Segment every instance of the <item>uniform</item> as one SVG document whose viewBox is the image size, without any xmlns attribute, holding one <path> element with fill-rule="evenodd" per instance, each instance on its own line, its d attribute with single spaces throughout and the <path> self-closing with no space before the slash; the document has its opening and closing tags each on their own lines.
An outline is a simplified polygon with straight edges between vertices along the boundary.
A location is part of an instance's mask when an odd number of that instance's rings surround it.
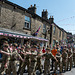
<svg viewBox="0 0 75 75">
<path fill-rule="evenodd" d="M 19 58 L 20 56 L 17 51 L 16 49 L 17 45 L 18 44 L 14 43 L 13 46 L 15 49 L 11 52 L 11 56 L 10 57 L 8 69 L 6 75 L 11 75 L 11 72 L 13 72 L 13 75 L 17 75 L 16 68 L 16 63 L 15 62 L 18 56 Z"/>
<path fill-rule="evenodd" d="M 66 72 L 67 68 L 67 59 L 68 55 L 67 52 L 63 52 L 62 55 L 62 71 L 64 66 L 66 68 L 64 68 Z M 65 49 L 64 49 L 65 51 L 67 50 Z"/>
<path fill-rule="evenodd" d="M 75 49 L 73 52 L 73 58 L 74 68 L 75 66 Z"/>
<path fill-rule="evenodd" d="M 67 65 L 67 69 L 68 71 L 69 64 L 70 62 L 70 71 L 72 67 L 72 55 L 73 55 L 71 51 L 68 51 L 68 58 Z"/>
<path fill-rule="evenodd" d="M 12 55 L 10 57 L 9 64 L 8 68 L 7 75 L 11 75 L 11 72 L 13 72 L 13 75 L 17 75 L 16 70 L 16 66 L 15 62 L 16 58 L 17 50 L 13 50 L 15 51 L 12 51 Z"/>
<path fill-rule="evenodd" d="M 22 63 L 21 68 L 20 75 L 23 75 L 23 73 L 25 69 L 26 65 L 27 66 L 28 72 L 29 74 L 29 68 L 30 60 L 29 62 L 30 55 L 28 54 L 24 57 L 25 61 L 25 62 Z"/>
<path fill-rule="evenodd" d="M 42 55 L 45 57 L 44 68 L 44 75 L 47 75 L 47 73 L 50 74 L 50 59 L 53 58 L 54 58 L 54 57 L 51 52 L 47 52 L 49 53 L 46 52 L 45 54 Z M 51 50 L 47 48 L 46 50 Z"/>
<path fill-rule="evenodd" d="M 29 70 L 29 75 L 36 75 L 36 64 L 37 60 L 36 55 L 37 57 L 37 53 L 38 52 L 31 50 L 31 54 L 30 59 L 31 60 Z M 34 46 L 32 46 L 32 48 L 37 48 Z"/>
<path fill-rule="evenodd" d="M 42 70 L 41 58 L 41 52 L 37 52 L 37 63 L 36 67 L 40 72 L 40 73 L 44 72 Z"/>
<path fill-rule="evenodd" d="M 55 73 L 59 65 L 60 71 L 61 73 L 62 71 L 62 64 L 61 55 L 62 54 L 58 53 L 57 52 L 56 57 L 58 61 L 59 62 L 55 62 Z M 60 51 L 59 50 L 59 52 L 60 52 Z"/>
<path fill-rule="evenodd" d="M 8 63 L 9 59 L 9 56 L 5 54 L 2 54 L 2 62 L 0 70 L 0 74 L 5 71 L 6 71 L 5 64 Z M 6 52 L 9 53 L 9 52 L 8 48 L 6 51 L 4 49 L 2 50 Z M 4 45 L 3 47 L 7 47 L 6 46 L 8 47 L 8 45 Z"/>
<path fill-rule="evenodd" d="M 19 60 L 19 64 L 18 75 L 19 73 L 23 73 L 21 72 L 22 68 L 23 61 L 21 60 Z M 24 54 L 21 53 L 22 52 L 24 53 L 24 51 L 21 51 L 20 50 L 20 54 L 23 59 L 25 58 Z M 22 75 L 23 74 L 21 74 L 21 75 Z"/>
</svg>

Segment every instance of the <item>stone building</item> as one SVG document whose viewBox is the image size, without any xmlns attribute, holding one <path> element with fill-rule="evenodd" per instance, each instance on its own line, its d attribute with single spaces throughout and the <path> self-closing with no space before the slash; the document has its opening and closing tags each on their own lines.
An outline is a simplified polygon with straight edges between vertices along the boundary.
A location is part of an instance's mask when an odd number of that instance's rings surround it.
<svg viewBox="0 0 75 75">
<path fill-rule="evenodd" d="M 10 39 L 11 41 L 11 38 L 15 40 L 16 41 L 17 40 L 21 42 L 21 43 L 25 42 L 25 41 L 30 39 L 31 40 L 36 40 L 44 42 L 49 41 L 43 38 L 42 37 L 39 33 L 40 37 L 35 37 L 31 35 L 33 31 L 31 30 L 36 29 L 32 27 L 36 27 L 31 25 L 34 24 L 32 25 L 36 25 L 33 23 L 35 18 L 35 14 L 32 12 L 31 12 L 28 10 L 24 8 L 9 1 L 5 0 L 1 0 L 0 3 L 0 35 L 1 37 L 0 38 L 2 42 L 2 38 Z M 42 25 L 42 23 L 41 22 L 37 21 L 37 18 L 36 20 L 36 24 L 43 26 Z M 39 22 L 39 24 L 37 23 Z M 37 27 L 36 28 L 37 30 Z"/>
<path fill-rule="evenodd" d="M 50 41 L 51 39 L 50 43 L 52 47 L 53 46 L 57 44 L 58 42 L 59 45 L 64 44 L 66 44 L 67 36 L 67 32 L 63 29 L 54 23 L 54 19 L 53 16 L 49 18 L 49 19 L 51 23 L 51 29 L 50 27 L 51 32 Z"/>
<path fill-rule="evenodd" d="M 48 12 L 47 10 L 43 10 L 42 13 L 42 15 L 40 16 L 36 14 L 36 9 L 37 11 L 36 5 L 35 3 L 33 7 L 32 5 L 27 9 L 26 9 L 22 7 L 7 0 L 0 0 L 0 37 L 1 35 L 0 39 L 3 38 L 11 39 L 11 38 L 15 39 L 14 38 L 18 41 L 22 43 L 24 42 L 24 43 L 28 40 L 30 39 L 30 41 L 34 41 L 40 44 L 45 45 L 46 45 L 46 46 L 51 44 L 52 46 L 56 44 L 57 41 L 60 45 L 62 40 L 63 42 L 64 43 L 65 43 L 66 37 L 67 34 L 65 30 L 61 28 L 57 25 L 54 22 L 54 18 L 52 17 L 51 16 L 48 20 Z M 36 35 L 32 35 L 39 29 L 39 31 L 37 37 Z M 39 28 L 40 26 L 40 30 Z"/>
</svg>

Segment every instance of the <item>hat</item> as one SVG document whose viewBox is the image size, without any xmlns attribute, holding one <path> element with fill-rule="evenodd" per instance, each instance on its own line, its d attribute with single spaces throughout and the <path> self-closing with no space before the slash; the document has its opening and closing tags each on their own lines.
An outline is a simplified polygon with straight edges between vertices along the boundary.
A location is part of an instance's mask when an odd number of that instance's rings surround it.
<svg viewBox="0 0 75 75">
<path fill-rule="evenodd" d="M 32 45 L 31 49 L 32 48 L 37 48 L 37 46 L 36 45 Z"/>
<path fill-rule="evenodd" d="M 8 41 L 4 41 L 4 43 L 8 43 Z"/>
<path fill-rule="evenodd" d="M 60 49 L 58 49 L 57 52 L 60 52 Z"/>
<path fill-rule="evenodd" d="M 47 47 L 46 50 L 50 50 L 50 47 Z"/>
<path fill-rule="evenodd" d="M 21 48 L 25 48 L 22 44 Z"/>
<path fill-rule="evenodd" d="M 38 49 L 41 49 L 40 45 L 39 47 L 38 45 Z"/>
<path fill-rule="evenodd" d="M 26 47 L 26 48 L 30 48 L 30 45 L 29 45 L 27 46 Z"/>
<path fill-rule="evenodd" d="M 10 45 L 6 44 L 4 45 L 2 46 L 4 47 L 8 47 Z"/>
<path fill-rule="evenodd" d="M 59 44 L 55 44 L 58 46 L 59 46 Z"/>
<path fill-rule="evenodd" d="M 13 46 L 17 47 L 18 46 L 17 43 L 13 43 Z"/>
<path fill-rule="evenodd" d="M 63 45 L 66 47 L 67 47 L 67 45 Z"/>
<path fill-rule="evenodd" d="M 65 50 L 66 50 L 66 48 L 62 49 Z"/>
</svg>

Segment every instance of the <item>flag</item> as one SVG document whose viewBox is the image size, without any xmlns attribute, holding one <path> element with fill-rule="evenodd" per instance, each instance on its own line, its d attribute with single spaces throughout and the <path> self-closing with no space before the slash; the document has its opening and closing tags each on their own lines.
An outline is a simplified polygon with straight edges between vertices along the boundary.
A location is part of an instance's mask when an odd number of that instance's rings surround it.
<svg viewBox="0 0 75 75">
<path fill-rule="evenodd" d="M 40 26 L 37 31 L 33 34 L 33 36 L 37 36 L 39 31 L 41 27 L 42 26 Z"/>
</svg>

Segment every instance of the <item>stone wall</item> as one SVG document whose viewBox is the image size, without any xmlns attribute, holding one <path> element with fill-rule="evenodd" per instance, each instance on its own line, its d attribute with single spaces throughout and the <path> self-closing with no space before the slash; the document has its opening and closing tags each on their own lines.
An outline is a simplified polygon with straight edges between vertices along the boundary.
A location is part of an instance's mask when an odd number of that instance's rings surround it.
<svg viewBox="0 0 75 75">
<path fill-rule="evenodd" d="M 63 31 L 55 25 L 53 23 L 52 25 L 52 37 L 51 44 L 53 47 L 53 40 L 57 41 L 56 40 L 58 41 L 58 45 L 60 40 L 61 41 L 64 40 L 66 44 L 67 34 L 65 31 Z M 55 30 L 55 34 L 53 34 L 53 31 L 54 25 L 56 29 Z M 60 30 L 61 32 L 61 36 L 59 36 L 60 34 Z M 63 38 L 63 34 L 64 32 L 64 36 Z"/>
<path fill-rule="evenodd" d="M 28 31 L 24 29 L 22 28 L 24 28 L 25 20 L 25 12 L 21 10 L 16 7 L 9 5 L 5 3 L 1 3 L 0 1 L 1 9 L 1 20 L 0 18 L 1 24 L 0 22 L 0 27 L 10 29 L 16 31 L 20 31 L 25 33 L 28 32 L 26 33 L 31 34 L 31 31 L 28 30 Z"/>
</svg>

